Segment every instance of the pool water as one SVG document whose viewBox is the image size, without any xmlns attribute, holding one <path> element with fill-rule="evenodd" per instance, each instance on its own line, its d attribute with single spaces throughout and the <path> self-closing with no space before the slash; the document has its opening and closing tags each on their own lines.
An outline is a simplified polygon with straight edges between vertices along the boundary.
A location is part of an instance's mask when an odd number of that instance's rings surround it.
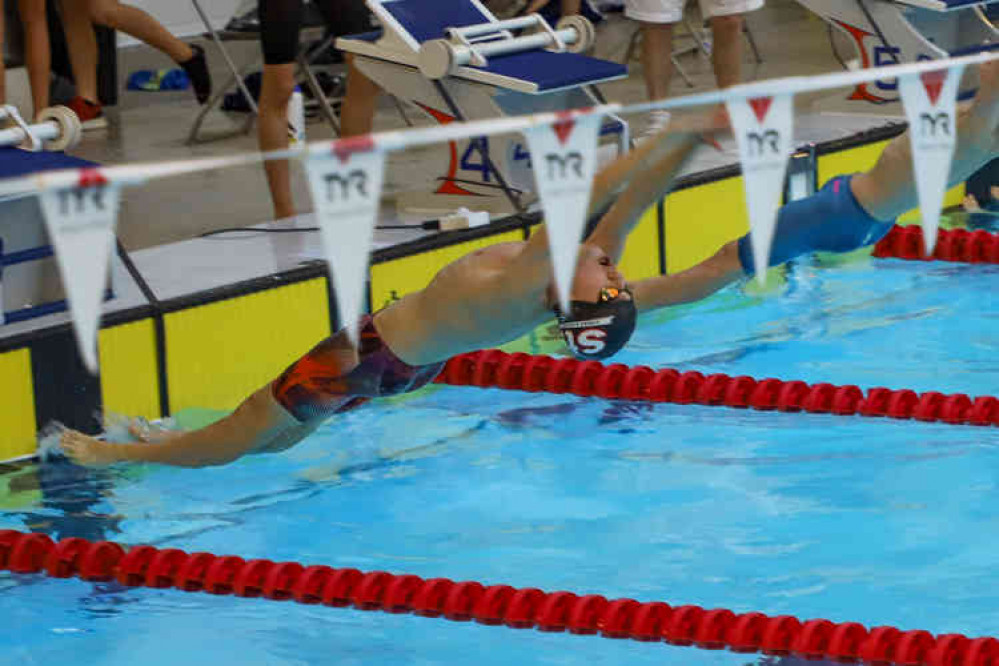
<svg viewBox="0 0 999 666">
<path fill-rule="evenodd" d="M 372 404 L 328 423 L 310 439 L 285 454 L 249 458 L 220 469 L 188 470 L 140 466 L 87 472 L 58 460 L 7 474 L 0 527 L 72 536 L 398 573 L 714 607 L 989 636 L 999 624 L 999 590 L 990 584 L 999 556 L 993 544 L 999 510 L 999 435 L 995 429 L 823 415 L 769 413 L 694 406 L 633 404 L 562 396 L 436 386 L 409 397 Z M 773 664 L 770 658 L 366 612 L 0 573 L 0 663 L 21 664 L 380 664 Z M 791 266 L 764 294 L 749 285 L 736 285 L 698 304 L 647 315 L 619 362 L 764 377 L 996 396 L 999 359 L 997 267 L 853 258 L 848 261 L 811 259 Z M 520 346 L 548 350 L 543 330 Z"/>
</svg>

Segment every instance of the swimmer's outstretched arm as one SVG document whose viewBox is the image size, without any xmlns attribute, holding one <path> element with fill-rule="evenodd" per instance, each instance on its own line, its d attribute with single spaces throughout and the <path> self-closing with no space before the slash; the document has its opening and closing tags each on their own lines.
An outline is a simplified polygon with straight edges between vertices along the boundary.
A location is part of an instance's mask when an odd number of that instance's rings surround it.
<svg viewBox="0 0 999 666">
<path fill-rule="evenodd" d="M 618 178 L 632 178 L 630 182 L 601 220 L 588 241 L 602 248 L 615 262 L 619 259 L 628 235 L 637 223 L 642 212 L 667 192 L 674 178 L 693 150 L 704 139 L 692 132 L 684 132 L 673 135 L 663 132 L 660 136 L 649 140 L 643 147 L 620 159 L 601 172 L 594 187 L 606 192 Z M 497 286 L 496 293 L 515 294 L 517 298 L 539 298 L 546 293 L 551 281 L 551 270 L 546 226 L 542 225 L 538 232 L 532 235 L 520 253 L 496 279 L 504 286 Z M 658 156 L 658 161 L 649 166 L 647 161 Z M 640 162 L 632 161 L 636 155 Z"/>
<path fill-rule="evenodd" d="M 672 123 L 663 133 L 650 139 L 639 148 L 608 166 L 597 178 L 592 199 L 591 211 L 599 210 L 613 197 L 621 184 L 627 182 L 626 188 L 614 198 L 614 202 L 601 219 L 588 241 L 602 248 L 615 263 L 620 259 L 629 235 L 641 219 L 642 213 L 668 192 L 677 176 L 695 149 L 703 140 L 698 133 L 684 131 L 674 132 Z"/>
<path fill-rule="evenodd" d="M 303 439 L 317 428 L 320 421 L 304 424 L 295 419 L 275 401 L 269 384 L 245 400 L 235 411 L 218 421 L 198 430 L 172 434 L 158 442 L 120 443 L 104 442 L 74 431 L 67 431 L 63 434 L 60 446 L 64 453 L 77 463 L 90 466 L 98 466 L 121 462 L 147 462 L 186 467 L 202 467 L 223 465 L 234 461 L 246 454 L 285 449 Z"/>
<path fill-rule="evenodd" d="M 659 164 L 671 157 L 677 161 L 677 171 L 696 145 L 705 142 L 707 137 L 729 129 L 727 115 L 719 107 L 713 110 L 674 115 L 667 127 L 642 142 L 634 149 L 605 166 L 594 179 L 588 214 L 592 215 L 605 208 L 618 198 L 619 193 L 639 174 L 648 173 L 651 165 Z M 676 174 L 671 173 L 669 179 L 670 183 Z M 683 151 L 678 159 L 678 151 Z"/>
<path fill-rule="evenodd" d="M 829 190 L 781 208 L 771 266 L 813 250 L 850 251 L 868 244 L 867 240 L 887 231 L 897 216 L 918 206 L 918 199 L 913 174 L 910 138 L 905 133 L 890 142 L 873 168 L 840 183 L 848 184 L 849 190 L 834 194 Z M 740 257 L 740 241 L 732 241 L 723 246 L 715 255 L 688 270 L 671 275 L 655 277 L 632 284 L 636 306 L 643 311 L 698 301 L 746 275 L 744 264 L 751 257 Z M 961 109 L 958 115 L 958 141 L 950 176 L 951 185 L 965 180 L 999 154 L 999 63 L 991 62 L 981 66 L 979 93 L 970 105 Z M 848 229 L 851 224 L 859 225 L 857 230 Z"/>
</svg>

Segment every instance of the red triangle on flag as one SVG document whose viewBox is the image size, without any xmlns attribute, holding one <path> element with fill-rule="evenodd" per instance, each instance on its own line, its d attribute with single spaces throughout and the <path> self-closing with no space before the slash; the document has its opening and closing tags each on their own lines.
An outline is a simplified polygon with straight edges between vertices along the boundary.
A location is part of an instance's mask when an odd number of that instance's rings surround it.
<svg viewBox="0 0 999 666">
<path fill-rule="evenodd" d="M 763 123 L 768 113 L 773 101 L 773 97 L 762 97 L 758 98 L 752 98 L 747 101 L 753 110 L 759 122 Z"/>
<path fill-rule="evenodd" d="M 341 163 L 346 163 L 352 154 L 362 152 L 368 152 L 374 149 L 375 145 L 373 138 L 369 135 L 360 136 L 337 140 L 333 143 L 332 150 Z"/>
<path fill-rule="evenodd" d="M 943 86 L 946 81 L 948 74 L 948 70 L 938 70 L 922 73 L 920 77 L 925 88 L 932 105 L 936 106 L 940 96 Z"/>
<path fill-rule="evenodd" d="M 575 120 L 566 120 L 557 122 L 552 126 L 556 134 L 560 144 L 565 144 L 574 129 L 575 124 Z"/>
<path fill-rule="evenodd" d="M 84 168 L 79 171 L 79 178 L 78 187 L 82 188 L 97 187 L 107 185 L 108 181 L 104 175 L 98 168 Z"/>
</svg>

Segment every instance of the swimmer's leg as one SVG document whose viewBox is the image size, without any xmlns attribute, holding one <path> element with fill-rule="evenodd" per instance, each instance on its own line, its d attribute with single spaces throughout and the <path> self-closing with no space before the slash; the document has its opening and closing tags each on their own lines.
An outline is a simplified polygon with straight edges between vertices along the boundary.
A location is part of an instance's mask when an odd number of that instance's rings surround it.
<svg viewBox="0 0 999 666">
<path fill-rule="evenodd" d="M 104 442 L 74 431 L 66 431 L 62 436 L 61 447 L 65 454 L 78 463 L 90 466 L 108 465 L 117 462 L 150 462 L 183 467 L 201 467 L 227 464 L 247 454 L 288 448 L 313 432 L 320 424 L 321 420 L 302 423 L 289 414 L 274 398 L 271 385 L 267 385 L 250 396 L 231 414 L 208 426 L 194 431 L 178 433 L 157 442 L 119 443 Z"/>
<path fill-rule="evenodd" d="M 813 196 L 788 204 L 780 209 L 770 261 L 771 267 L 812 251 L 847 252 L 876 243 L 889 232 L 898 216 L 918 206 L 918 195 L 914 178 L 910 137 L 907 133 L 893 139 L 882 153 L 874 167 L 867 172 L 834 178 Z M 996 156 L 999 119 L 999 64 L 992 62 L 982 66 L 980 72 L 980 90 L 973 103 L 960 109 L 957 120 L 957 144 L 949 178 L 950 185 L 964 181 Z M 746 273 L 754 273 L 750 240 L 747 236 L 739 240 L 739 258 Z"/>
<path fill-rule="evenodd" d="M 999 122 L 999 63 L 992 61 L 979 66 L 980 88 L 973 102 L 957 111 L 957 141 L 948 184 L 953 185 L 964 181 L 995 157 L 999 150 L 996 133 Z M 877 219 L 890 220 L 919 205 L 913 173 L 910 138 L 907 133 L 894 139 L 884 150 L 877 163 L 870 171 L 856 176 L 852 182 L 853 192 L 861 206 Z"/>
</svg>

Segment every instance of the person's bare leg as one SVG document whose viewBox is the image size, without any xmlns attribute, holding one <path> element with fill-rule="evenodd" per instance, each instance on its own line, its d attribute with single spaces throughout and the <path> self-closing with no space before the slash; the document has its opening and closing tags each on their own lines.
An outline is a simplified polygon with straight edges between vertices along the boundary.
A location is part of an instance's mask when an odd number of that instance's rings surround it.
<svg viewBox="0 0 999 666">
<path fill-rule="evenodd" d="M 741 15 L 714 16 L 710 20 L 713 38 L 712 63 L 718 87 L 725 88 L 738 84 L 742 81 L 742 35 L 743 19 Z"/>
<path fill-rule="evenodd" d="M 98 65 L 98 50 L 95 32 L 89 14 L 87 0 L 62 0 L 62 17 L 68 52 L 76 88 L 77 95 L 92 103 L 98 103 L 97 69 Z"/>
<path fill-rule="evenodd" d="M 380 89 L 378 85 L 359 70 L 355 65 L 353 56 L 348 54 L 347 59 L 348 64 L 347 87 L 341 110 L 340 122 L 341 126 L 341 136 L 346 137 L 357 136 L 371 133 L 377 100 Z"/>
<path fill-rule="evenodd" d="M 287 149 L 289 140 L 287 114 L 287 107 L 295 85 L 294 77 L 295 63 L 264 66 L 260 96 L 258 104 L 258 143 L 262 152 Z M 290 167 L 287 160 L 270 160 L 265 163 L 265 169 L 271 194 L 275 219 L 282 219 L 296 215 L 290 180 Z"/>
<path fill-rule="evenodd" d="M 88 0 L 90 15 L 93 22 L 125 33 L 163 52 L 176 62 L 181 63 L 192 58 L 195 54 L 191 47 L 171 33 L 153 17 L 141 9 L 113 0 Z"/>
<path fill-rule="evenodd" d="M 231 414 L 204 428 L 186 433 L 177 433 L 160 441 L 131 443 L 104 442 L 71 430 L 63 433 L 60 444 L 62 451 L 74 461 L 86 466 L 100 466 L 121 462 L 148 462 L 185 467 L 200 467 L 222 465 L 232 462 L 246 454 L 280 450 L 290 447 L 315 430 L 322 421 L 304 424 L 291 417 L 273 398 L 270 384 L 250 396 Z"/>
<path fill-rule="evenodd" d="M 648 96 L 650 100 L 659 100 L 668 96 L 670 86 L 673 74 L 672 51 L 673 47 L 673 24 L 666 24 L 641 22 L 642 38 L 641 59 Z"/>
<path fill-rule="evenodd" d="M 980 90 L 974 101 L 959 111 L 957 121 L 957 143 L 949 180 L 951 185 L 962 182 L 995 157 L 999 147 L 996 135 L 999 124 L 999 64 L 994 61 L 980 67 Z M 858 201 L 866 211 L 879 220 L 891 220 L 919 205 L 913 170 L 910 138 L 907 133 L 894 139 L 883 152 L 875 166 L 869 171 L 859 174 L 852 179 L 852 190 Z"/>
<path fill-rule="evenodd" d="M 28 71 L 33 103 L 33 114 L 35 118 L 44 109 L 49 106 L 49 91 L 51 72 L 51 53 L 45 0 L 19 0 L 19 11 L 25 34 L 25 59 Z"/>
</svg>

